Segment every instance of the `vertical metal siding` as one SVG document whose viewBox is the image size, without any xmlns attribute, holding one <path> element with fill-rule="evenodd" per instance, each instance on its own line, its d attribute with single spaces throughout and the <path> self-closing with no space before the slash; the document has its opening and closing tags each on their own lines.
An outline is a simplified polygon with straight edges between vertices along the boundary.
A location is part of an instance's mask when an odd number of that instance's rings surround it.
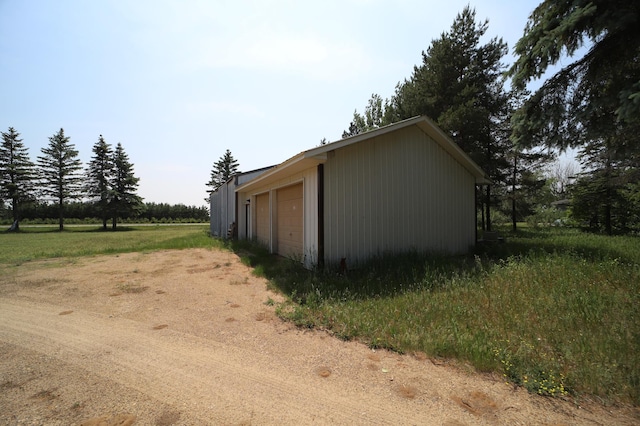
<svg viewBox="0 0 640 426">
<path fill-rule="evenodd" d="M 258 242 L 265 245 L 269 245 L 270 241 L 270 225 L 269 227 L 270 219 L 270 201 L 269 192 L 264 194 L 261 194 L 255 197 L 255 210 L 256 234 L 255 236 Z"/>
<path fill-rule="evenodd" d="M 222 237 L 226 238 L 229 227 L 235 220 L 235 186 L 232 181 L 222 185 L 211 195 L 210 202 L 210 231 L 213 236 Z"/>
<path fill-rule="evenodd" d="M 409 128 L 337 150 L 330 156 L 325 166 L 325 252 L 327 262 L 337 262 L 344 256 L 348 263 L 358 263 L 374 255 L 411 250 L 458 252 L 465 252 L 474 241 L 474 197 L 475 179 L 463 167 L 436 143 L 416 127 Z"/>
<path fill-rule="evenodd" d="M 318 208 L 318 179 L 317 170 L 315 167 L 304 171 L 303 176 L 304 183 L 303 187 L 304 195 L 304 213 L 303 224 L 304 228 L 303 245 L 303 262 L 308 267 L 316 265 L 318 261 L 318 220 L 317 216 Z"/>
<path fill-rule="evenodd" d="M 219 200 L 220 196 L 218 191 L 211 193 L 210 200 L 210 235 L 216 237 L 220 236 L 220 213 Z"/>
<path fill-rule="evenodd" d="M 220 193 L 220 237 L 226 238 L 227 234 L 226 230 L 228 221 L 227 222 L 228 216 L 228 186 L 225 182 L 219 189 Z"/>
<path fill-rule="evenodd" d="M 227 233 L 231 225 L 235 220 L 235 186 L 232 180 L 223 185 L 222 189 L 221 194 L 223 198 L 222 202 L 223 212 L 221 227 L 221 235 L 226 238 L 227 237 Z"/>
</svg>

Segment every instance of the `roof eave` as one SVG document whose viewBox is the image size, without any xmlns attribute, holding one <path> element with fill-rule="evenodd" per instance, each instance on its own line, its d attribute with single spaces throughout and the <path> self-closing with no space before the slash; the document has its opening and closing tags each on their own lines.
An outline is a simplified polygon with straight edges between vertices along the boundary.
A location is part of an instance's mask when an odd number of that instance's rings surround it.
<svg viewBox="0 0 640 426">
<path fill-rule="evenodd" d="M 299 172 L 322 163 L 326 161 L 327 155 L 320 154 L 312 157 L 306 157 L 304 152 L 298 154 L 255 178 L 236 188 L 236 192 L 250 192 L 278 180 L 284 175 L 288 175 Z"/>
<path fill-rule="evenodd" d="M 411 126 L 416 125 L 434 140 L 474 176 L 477 185 L 483 185 L 493 184 L 480 167 L 449 137 L 430 119 L 425 116 L 418 116 L 395 123 L 337 141 L 304 151 L 278 165 L 261 175 L 237 188 L 236 191 L 243 192 L 254 190 L 278 179 L 281 175 L 294 173 L 325 162 L 329 152 L 335 150 Z"/>
</svg>

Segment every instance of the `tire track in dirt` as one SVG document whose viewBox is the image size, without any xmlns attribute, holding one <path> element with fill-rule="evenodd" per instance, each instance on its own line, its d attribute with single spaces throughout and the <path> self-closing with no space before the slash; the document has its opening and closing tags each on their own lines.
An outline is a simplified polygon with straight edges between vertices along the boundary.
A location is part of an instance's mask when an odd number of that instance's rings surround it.
<svg viewBox="0 0 640 426">
<path fill-rule="evenodd" d="M 310 388 L 306 379 L 287 369 L 285 364 L 262 359 L 264 355 L 169 330 L 154 331 L 132 321 L 76 311 L 72 314 L 59 317 L 59 307 L 40 304 L 12 301 L 0 301 L 0 340 L 59 358 L 169 404 L 179 407 L 187 407 L 194 421 L 234 423 L 250 421 L 254 417 L 260 423 L 280 423 L 401 424 L 423 423 L 425 419 L 403 411 L 387 398 L 367 394 L 355 402 L 348 389 L 337 388 L 318 378 L 318 385 Z M 263 398 L 243 399 L 243 390 L 252 388 Z M 267 371 L 253 365 L 271 365 Z"/>
</svg>

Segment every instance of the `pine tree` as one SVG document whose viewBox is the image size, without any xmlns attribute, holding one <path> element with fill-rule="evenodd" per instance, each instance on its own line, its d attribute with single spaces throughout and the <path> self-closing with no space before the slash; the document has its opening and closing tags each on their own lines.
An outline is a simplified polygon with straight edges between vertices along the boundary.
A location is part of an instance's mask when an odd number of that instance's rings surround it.
<svg viewBox="0 0 640 426">
<path fill-rule="evenodd" d="M 537 204 L 541 204 L 552 201 L 541 199 L 540 194 L 545 192 L 547 179 L 541 171 L 553 158 L 552 154 L 539 149 L 533 150 L 519 150 L 514 148 L 509 154 L 509 158 L 511 167 L 511 174 L 507 180 L 508 187 L 507 192 L 510 203 L 512 227 L 514 233 L 517 229 L 517 221 L 534 213 L 533 207 Z"/>
<path fill-rule="evenodd" d="M 230 150 L 228 148 L 225 153 L 218 161 L 214 163 L 211 173 L 211 180 L 205 184 L 213 189 L 207 191 L 209 195 L 216 190 L 238 172 L 239 164 L 237 160 L 233 156 Z"/>
<path fill-rule="evenodd" d="M 609 139 L 596 140 L 584 146 L 579 152 L 579 157 L 586 172 L 582 173 L 574 186 L 572 217 L 584 223 L 588 223 L 590 228 L 595 231 L 603 231 L 607 234 L 622 233 L 640 229 L 640 224 L 633 218 L 638 214 L 634 210 L 634 192 L 629 190 L 633 188 L 637 189 L 640 182 L 640 155 L 635 147 L 619 142 L 620 136 Z"/>
<path fill-rule="evenodd" d="M 103 224 L 103 229 L 107 229 L 107 221 L 109 217 L 109 206 L 112 196 L 110 184 L 114 170 L 113 152 L 110 145 L 108 145 L 101 134 L 99 139 L 93 147 L 93 151 L 94 155 L 91 160 L 86 171 L 87 181 L 86 191 L 88 196 L 94 203 L 97 208 Z"/>
<path fill-rule="evenodd" d="M 522 37 L 515 46 L 516 61 L 509 71 L 515 86 L 521 89 L 530 81 L 543 75 L 547 68 L 558 63 L 564 54 L 573 57 L 584 45 L 589 47 L 586 54 L 558 71 L 537 90 L 514 120 L 518 138 L 530 143 L 539 141 L 552 146 L 579 146 L 591 140 L 609 138 L 615 132 L 612 123 L 619 122 L 637 129 L 640 125 L 640 2 L 621 0 L 585 0 L 567 1 L 545 0 L 531 13 Z"/>
<path fill-rule="evenodd" d="M 112 218 L 112 227 L 115 231 L 117 224 L 117 219 L 129 217 L 139 213 L 144 207 L 142 199 L 135 193 L 140 179 L 134 176 L 133 165 L 130 161 L 121 143 L 118 143 L 113 155 L 113 173 L 111 183 L 111 196 L 109 208 Z"/>
<path fill-rule="evenodd" d="M 500 59 L 507 53 L 507 44 L 495 37 L 483 46 L 480 41 L 488 29 L 488 20 L 477 24 L 475 11 L 468 6 L 456 17 L 450 31 L 433 41 L 423 56 L 423 63 L 415 68 L 411 77 L 398 85 L 384 115 L 402 120 L 418 115 L 425 115 L 431 118 L 488 174 L 495 185 L 503 184 L 510 170 L 505 155 L 513 146 L 508 137 L 507 119 L 509 114 L 508 95 L 504 88 L 502 75 L 505 68 Z M 492 202 L 491 186 L 487 186 L 485 195 L 482 199 L 486 209 L 486 228 L 491 229 L 490 211 L 489 207 Z"/>
<path fill-rule="evenodd" d="M 513 118 L 515 140 L 522 145 L 544 144 L 553 147 L 578 147 L 584 171 L 576 184 L 572 209 L 575 218 L 589 223 L 591 228 L 609 233 L 627 230 L 633 213 L 627 210 L 633 200 L 633 194 L 627 189 L 636 187 L 640 181 L 640 2 L 616 0 L 593 0 L 559 1 L 545 0 L 531 14 L 523 35 L 516 45 L 517 61 L 509 71 L 516 87 L 522 87 L 545 72 L 549 66 L 557 64 L 564 53 L 572 58 L 584 46 L 588 46 L 588 52 L 562 68 L 546 81 L 527 101 Z"/>
<path fill-rule="evenodd" d="M 343 131 L 342 136 L 343 139 L 349 137 L 357 135 L 364 132 L 368 130 L 366 126 L 366 122 L 364 117 L 354 109 L 353 118 L 349 125 L 348 130 Z"/>
<path fill-rule="evenodd" d="M 19 230 L 19 223 L 21 216 L 23 204 L 33 201 L 34 197 L 34 185 L 36 176 L 34 163 L 29 159 L 28 150 L 24 145 L 19 137 L 20 135 L 13 127 L 9 127 L 7 132 L 2 132 L 2 143 L 0 146 L 0 201 L 9 201 L 11 205 L 12 216 L 14 223 L 12 230 Z"/>
<path fill-rule="evenodd" d="M 395 121 L 391 110 L 390 109 L 388 100 L 383 101 L 382 97 L 374 92 L 366 105 L 364 115 L 362 115 L 356 110 L 354 111 L 353 118 L 349 126 L 348 130 L 343 131 L 342 138 L 353 136 L 368 131 L 390 124 Z"/>
<path fill-rule="evenodd" d="M 45 197 L 49 197 L 56 201 L 58 205 L 59 221 L 59 228 L 61 232 L 64 228 L 64 204 L 70 200 L 80 198 L 82 191 L 82 177 L 80 173 L 82 169 L 82 165 L 74 145 L 69 142 L 70 138 L 64 135 L 64 131 L 61 127 L 60 131 L 49 138 L 49 145 L 41 149 L 43 156 L 38 156 L 38 162 L 42 183 L 42 192 Z"/>
</svg>

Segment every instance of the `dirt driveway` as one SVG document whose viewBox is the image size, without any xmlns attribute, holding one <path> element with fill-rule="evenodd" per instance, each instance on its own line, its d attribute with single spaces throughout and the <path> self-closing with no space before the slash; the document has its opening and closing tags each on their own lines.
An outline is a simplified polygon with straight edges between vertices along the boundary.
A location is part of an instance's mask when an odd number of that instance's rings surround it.
<svg viewBox="0 0 640 426">
<path fill-rule="evenodd" d="M 482 375 L 416 354 L 403 356 L 385 351 L 374 351 L 359 343 L 341 341 L 319 331 L 299 330 L 275 317 L 272 301 L 279 301 L 281 297 L 267 290 L 265 280 L 253 276 L 234 254 L 223 251 L 198 249 L 34 262 L 0 269 L 0 425 L 103 425 L 395 424 L 475 425 L 480 424 L 638 424 L 638 412 L 629 408 L 610 410 L 591 403 L 578 407 L 575 403 L 532 396 L 503 382 L 500 378 Z"/>
</svg>

